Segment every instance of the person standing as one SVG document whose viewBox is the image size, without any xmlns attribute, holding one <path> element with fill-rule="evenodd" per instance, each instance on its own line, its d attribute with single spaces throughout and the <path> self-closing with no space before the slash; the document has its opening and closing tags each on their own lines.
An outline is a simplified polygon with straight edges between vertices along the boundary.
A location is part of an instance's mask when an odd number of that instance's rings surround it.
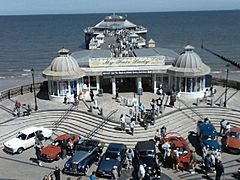
<svg viewBox="0 0 240 180">
<path fill-rule="evenodd" d="M 113 166 L 112 171 L 112 178 L 113 180 L 117 180 L 119 177 L 118 173 L 117 166 Z"/>
<path fill-rule="evenodd" d="M 135 122 L 133 119 L 130 124 L 130 128 L 132 136 L 134 134 Z"/>
<path fill-rule="evenodd" d="M 195 174 L 195 168 L 197 164 L 197 156 L 195 151 L 193 149 L 192 154 L 192 161 L 191 162 L 192 166 L 192 170 L 191 174 Z"/>
<path fill-rule="evenodd" d="M 56 166 L 54 172 L 55 180 L 60 180 L 60 168 Z"/>
<path fill-rule="evenodd" d="M 94 100 L 94 94 L 92 90 L 90 90 L 90 95 L 92 103 Z"/>
<path fill-rule="evenodd" d="M 140 180 L 144 179 L 146 172 L 143 164 L 140 164 L 138 172 L 138 177 Z"/>
<path fill-rule="evenodd" d="M 96 179 L 95 172 L 96 171 L 93 171 L 90 177 L 90 180 L 95 180 Z"/>
<path fill-rule="evenodd" d="M 222 164 L 221 160 L 217 162 L 215 166 L 216 174 L 215 180 L 220 180 L 222 175 L 224 172 L 224 168 Z"/>
<path fill-rule="evenodd" d="M 166 128 L 167 127 L 163 126 L 161 128 L 161 137 L 164 138 L 166 134 Z"/>
<path fill-rule="evenodd" d="M 220 122 L 220 130 L 219 135 L 225 134 L 225 133 L 227 122 L 225 119 L 222 119 Z"/>
<path fill-rule="evenodd" d="M 121 131 L 125 131 L 126 122 L 125 117 L 125 115 L 121 114 L 120 119 Z"/>
<path fill-rule="evenodd" d="M 179 163 L 179 150 L 177 147 L 174 151 L 173 149 L 173 160 L 174 166 L 176 171 L 179 171 L 179 167 L 178 169 Z"/>
<path fill-rule="evenodd" d="M 132 168 L 132 163 L 134 156 L 134 151 L 133 150 L 129 148 L 126 155 L 127 159 L 127 169 Z"/>
</svg>

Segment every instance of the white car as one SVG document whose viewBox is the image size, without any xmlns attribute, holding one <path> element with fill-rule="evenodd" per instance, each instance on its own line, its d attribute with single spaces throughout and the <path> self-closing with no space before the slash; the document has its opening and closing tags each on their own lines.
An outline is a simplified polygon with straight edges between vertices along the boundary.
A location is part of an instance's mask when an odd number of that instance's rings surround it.
<svg viewBox="0 0 240 180">
<path fill-rule="evenodd" d="M 17 153 L 19 154 L 23 152 L 23 150 L 24 150 L 31 147 L 35 144 L 35 138 L 36 134 L 41 133 L 46 139 L 51 137 L 52 135 L 52 130 L 42 127 L 30 127 L 28 128 L 18 132 L 15 138 L 12 139 L 4 143 L 4 150 L 11 153 Z"/>
</svg>

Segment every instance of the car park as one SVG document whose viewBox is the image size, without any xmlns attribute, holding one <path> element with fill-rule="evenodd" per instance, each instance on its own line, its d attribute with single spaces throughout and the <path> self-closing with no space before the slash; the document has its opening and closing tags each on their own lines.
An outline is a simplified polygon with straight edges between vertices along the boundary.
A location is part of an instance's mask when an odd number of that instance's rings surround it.
<svg viewBox="0 0 240 180">
<path fill-rule="evenodd" d="M 46 140 L 52 136 L 52 130 L 42 127 L 29 127 L 29 128 L 22 130 L 17 133 L 16 137 L 11 139 L 4 143 L 4 150 L 7 152 L 12 153 L 16 153 L 20 154 L 25 150 L 31 147 L 35 144 L 35 138 L 37 134 L 41 133 Z"/>
<path fill-rule="evenodd" d="M 126 151 L 127 149 L 125 145 L 120 143 L 110 143 L 106 151 L 102 157 L 98 166 L 96 173 L 97 176 L 102 176 L 111 177 L 111 173 L 114 166 L 116 165 L 119 176 L 121 175 L 121 170 L 125 161 L 126 157 Z"/>
<path fill-rule="evenodd" d="M 78 135 L 67 134 L 63 134 L 63 135 L 58 136 L 52 143 L 42 149 L 40 157 L 41 157 L 41 160 L 48 161 L 60 160 L 59 159 L 62 154 L 62 147 L 63 145 L 68 148 L 70 149 L 70 148 L 68 144 L 72 144 L 73 147 L 73 144 L 78 140 L 80 136 Z M 65 146 L 64 144 L 65 142 Z"/>
<path fill-rule="evenodd" d="M 203 121 L 198 121 L 197 126 L 197 134 L 199 137 L 200 142 L 202 149 L 205 146 L 208 150 L 213 151 L 221 151 L 221 148 L 218 142 L 218 138 L 217 134 L 218 134 L 215 128 L 212 123 L 208 120 Z"/>
<path fill-rule="evenodd" d="M 104 143 L 103 143 L 98 140 L 89 140 L 87 139 L 80 142 L 80 143 L 75 145 L 74 150 L 73 156 L 65 163 L 63 170 L 64 173 L 69 174 L 73 174 L 78 175 L 82 174 L 86 175 L 87 174 L 89 169 L 94 162 L 98 160 L 102 152 L 103 146 L 104 148 Z"/>
<path fill-rule="evenodd" d="M 138 141 L 135 147 L 135 151 L 137 163 L 138 167 L 140 164 L 144 164 L 146 165 L 145 169 L 148 170 L 150 170 L 152 174 L 157 167 L 156 156 L 156 152 L 155 143 L 152 141 Z"/>
<path fill-rule="evenodd" d="M 179 169 L 188 170 L 190 168 L 191 156 L 192 156 L 190 148 L 187 141 L 177 133 L 175 132 L 168 132 L 165 137 L 161 139 L 161 143 L 166 143 L 166 142 L 170 143 L 172 147 L 171 152 L 172 156 L 174 150 L 177 149 L 180 151 L 178 159 L 179 165 L 178 163 L 178 167 Z"/>
<path fill-rule="evenodd" d="M 231 128 L 229 132 L 223 137 L 223 144 L 227 149 L 229 152 L 237 154 L 240 153 L 240 128 Z"/>
</svg>

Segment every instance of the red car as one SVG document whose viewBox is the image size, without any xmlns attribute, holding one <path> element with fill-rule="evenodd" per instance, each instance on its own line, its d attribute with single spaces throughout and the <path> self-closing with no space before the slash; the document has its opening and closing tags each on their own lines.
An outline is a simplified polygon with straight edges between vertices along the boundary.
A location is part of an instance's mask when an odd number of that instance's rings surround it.
<svg viewBox="0 0 240 180">
<path fill-rule="evenodd" d="M 63 134 L 63 135 L 58 136 L 52 143 L 42 149 L 41 154 L 41 159 L 46 161 L 50 161 L 59 160 L 62 154 L 62 146 L 66 146 L 68 149 L 69 144 L 73 145 L 74 143 L 74 142 L 78 141 L 80 136 L 78 135 L 67 134 Z"/>
<path fill-rule="evenodd" d="M 236 154 L 240 153 L 240 128 L 231 128 L 230 132 L 225 135 L 227 136 L 223 138 L 224 142 L 223 142 L 228 150 L 233 153 L 237 153 Z"/>
<path fill-rule="evenodd" d="M 166 134 L 166 135 L 162 140 L 161 138 L 162 143 L 169 142 L 171 145 L 171 157 L 173 157 L 173 151 L 178 148 L 180 150 L 180 154 L 178 159 L 179 163 L 178 168 L 181 169 L 188 169 L 190 168 L 191 156 L 191 151 L 186 140 L 177 133 L 173 132 L 170 132 Z"/>
</svg>

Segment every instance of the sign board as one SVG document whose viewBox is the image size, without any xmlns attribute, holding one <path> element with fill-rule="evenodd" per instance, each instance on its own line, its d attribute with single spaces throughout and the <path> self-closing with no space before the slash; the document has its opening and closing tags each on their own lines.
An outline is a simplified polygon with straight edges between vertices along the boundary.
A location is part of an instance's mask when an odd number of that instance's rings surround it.
<svg viewBox="0 0 240 180">
<path fill-rule="evenodd" d="M 134 70 L 136 71 L 132 70 L 134 71 L 106 71 L 102 72 L 102 75 L 105 76 L 121 75 L 133 75 L 148 74 L 152 74 L 152 71 L 150 70 Z"/>
<path fill-rule="evenodd" d="M 164 65 L 165 63 L 165 56 L 152 56 L 150 57 L 127 57 L 109 58 L 91 58 L 89 61 L 89 66 L 92 67 L 121 67 L 138 66 L 157 65 Z"/>
</svg>

